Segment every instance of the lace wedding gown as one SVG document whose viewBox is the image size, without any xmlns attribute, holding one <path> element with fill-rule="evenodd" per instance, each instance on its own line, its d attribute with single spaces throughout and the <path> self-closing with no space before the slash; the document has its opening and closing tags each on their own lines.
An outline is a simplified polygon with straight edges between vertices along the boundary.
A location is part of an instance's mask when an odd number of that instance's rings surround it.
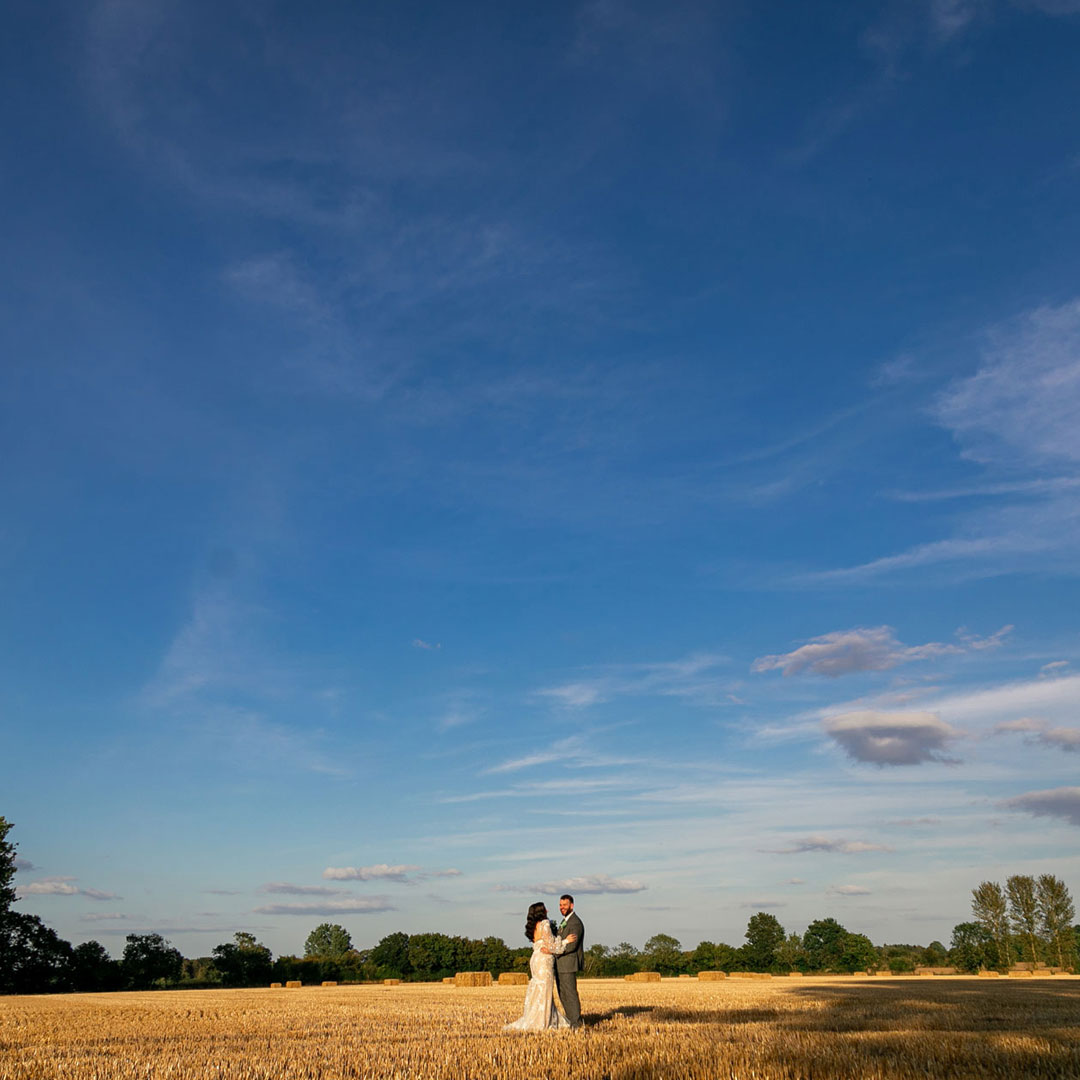
<svg viewBox="0 0 1080 1080">
<path fill-rule="evenodd" d="M 505 1030 L 536 1031 L 570 1029 L 570 1023 L 554 1001 L 555 973 L 555 954 L 561 954 L 574 946 L 554 936 L 551 923 L 546 920 L 538 923 L 539 933 L 534 941 L 530 967 L 531 977 L 526 990 L 523 1015 L 517 1020 L 506 1026 Z M 545 953 L 541 950 L 545 947 L 551 949 L 552 953 Z"/>
</svg>

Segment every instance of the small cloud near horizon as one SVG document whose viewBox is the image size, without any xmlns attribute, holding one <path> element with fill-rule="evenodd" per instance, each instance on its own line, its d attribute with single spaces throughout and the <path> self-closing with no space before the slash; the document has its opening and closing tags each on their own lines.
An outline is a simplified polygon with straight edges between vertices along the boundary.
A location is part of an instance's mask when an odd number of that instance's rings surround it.
<svg viewBox="0 0 1080 1080">
<path fill-rule="evenodd" d="M 331 901 L 320 904 L 274 904 L 260 906 L 252 909 L 254 913 L 277 915 L 306 915 L 325 916 L 349 914 L 371 914 L 397 910 L 386 897 L 374 897 L 343 901 Z"/>
</svg>

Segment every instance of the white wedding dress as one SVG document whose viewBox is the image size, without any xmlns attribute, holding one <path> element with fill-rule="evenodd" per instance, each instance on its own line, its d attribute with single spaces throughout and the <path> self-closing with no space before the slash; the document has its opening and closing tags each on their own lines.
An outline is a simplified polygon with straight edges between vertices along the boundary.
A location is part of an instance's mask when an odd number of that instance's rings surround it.
<svg viewBox="0 0 1080 1080">
<path fill-rule="evenodd" d="M 511 1024 L 506 1025 L 505 1030 L 535 1031 L 570 1029 L 570 1023 L 554 1000 L 555 976 L 555 954 L 561 954 L 574 946 L 554 936 L 551 921 L 545 920 L 537 924 L 539 932 L 533 943 L 533 950 L 530 962 L 530 979 L 526 990 L 523 1015 Z M 545 947 L 551 949 L 551 954 L 542 951 Z"/>
</svg>

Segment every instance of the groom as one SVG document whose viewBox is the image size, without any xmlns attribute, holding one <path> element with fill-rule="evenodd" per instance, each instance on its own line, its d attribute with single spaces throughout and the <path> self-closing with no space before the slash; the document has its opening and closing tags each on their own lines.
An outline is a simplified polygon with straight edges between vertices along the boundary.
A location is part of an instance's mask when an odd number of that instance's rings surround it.
<svg viewBox="0 0 1080 1080">
<path fill-rule="evenodd" d="M 577 973 L 584 969 L 584 926 L 574 909 L 574 898 L 565 893 L 558 902 L 562 919 L 558 926 L 558 937 L 563 940 L 573 933 L 577 938 L 574 947 L 563 954 L 555 957 L 555 975 L 558 992 L 565 1014 L 573 1029 L 578 1029 L 582 1026 L 580 1005 L 577 988 Z"/>
</svg>

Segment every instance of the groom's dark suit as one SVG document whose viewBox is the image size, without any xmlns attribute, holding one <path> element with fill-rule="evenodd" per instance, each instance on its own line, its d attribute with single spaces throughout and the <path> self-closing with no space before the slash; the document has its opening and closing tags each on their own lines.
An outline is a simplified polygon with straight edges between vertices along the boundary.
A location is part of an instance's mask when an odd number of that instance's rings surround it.
<svg viewBox="0 0 1080 1080">
<path fill-rule="evenodd" d="M 573 1028 L 581 1027 L 581 1013 L 577 987 L 578 972 L 584 970 L 584 929 L 582 921 L 572 910 L 559 927 L 558 938 L 563 939 L 572 934 L 577 936 L 574 947 L 563 954 L 555 957 L 555 975 L 559 997 L 566 1015 Z"/>
</svg>

